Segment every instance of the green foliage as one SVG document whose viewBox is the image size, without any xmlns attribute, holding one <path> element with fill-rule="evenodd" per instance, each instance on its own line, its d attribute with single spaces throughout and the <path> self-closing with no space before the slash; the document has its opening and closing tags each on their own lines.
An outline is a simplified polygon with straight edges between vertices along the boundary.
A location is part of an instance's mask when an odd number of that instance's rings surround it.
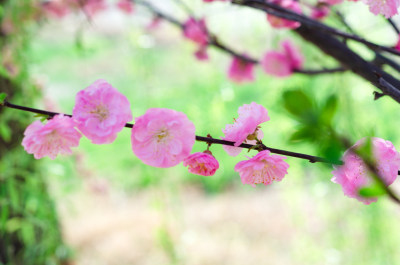
<svg viewBox="0 0 400 265">
<path fill-rule="evenodd" d="M 376 183 L 372 185 L 367 187 L 362 188 L 359 190 L 359 194 L 364 197 L 376 197 L 381 196 L 386 194 L 386 192 L 384 188 L 381 184 Z"/>
<path fill-rule="evenodd" d="M 6 99 L 7 95 L 6 93 L 0 93 L 0 105 L 3 104 L 5 99 Z"/>
<path fill-rule="evenodd" d="M 314 143 L 319 147 L 319 154 L 337 164 L 343 152 L 343 145 L 340 139 L 338 138 L 333 125 L 334 118 L 338 107 L 338 101 L 337 96 L 333 94 L 329 96 L 324 100 L 318 104 L 315 99 L 303 90 L 290 90 L 283 93 L 283 104 L 286 109 L 298 123 L 298 128 L 290 137 L 291 142 L 297 142 L 306 141 Z"/>
</svg>

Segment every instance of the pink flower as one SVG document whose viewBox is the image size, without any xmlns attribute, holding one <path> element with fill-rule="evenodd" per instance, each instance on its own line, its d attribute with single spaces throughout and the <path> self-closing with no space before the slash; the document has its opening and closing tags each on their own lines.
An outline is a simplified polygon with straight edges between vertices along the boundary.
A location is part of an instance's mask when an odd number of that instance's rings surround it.
<svg viewBox="0 0 400 265">
<path fill-rule="evenodd" d="M 209 57 L 207 51 L 207 46 L 205 45 L 200 45 L 198 50 L 195 52 L 195 56 L 197 59 L 201 61 L 205 61 L 209 59 Z"/>
<path fill-rule="evenodd" d="M 400 34 L 399 37 L 397 38 L 399 38 L 397 43 L 395 47 L 394 48 L 399 51 L 400 51 Z"/>
<path fill-rule="evenodd" d="M 237 83 L 250 82 L 254 81 L 254 64 L 247 61 L 245 61 L 237 57 L 234 57 L 228 71 L 228 77 L 233 81 Z"/>
<path fill-rule="evenodd" d="M 262 61 L 261 60 L 261 64 L 265 72 L 272 75 L 279 77 L 286 77 L 291 75 L 292 71 L 290 63 L 287 59 L 286 55 L 280 52 L 271 51 L 266 53 Z"/>
<path fill-rule="evenodd" d="M 304 59 L 302 55 L 298 49 L 288 40 L 283 40 L 285 41 L 281 42 L 281 47 L 282 45 L 284 53 L 286 56 L 287 60 L 290 64 L 290 66 L 292 70 L 299 69 L 303 66 Z"/>
<path fill-rule="evenodd" d="M 398 14 L 398 9 L 400 5 L 400 0 L 364 0 L 364 3 L 368 5 L 371 12 L 376 15 L 381 14 L 385 16 L 387 18 L 389 18 L 397 14 Z"/>
<path fill-rule="evenodd" d="M 160 25 L 162 21 L 162 19 L 158 16 L 154 16 L 151 22 L 147 25 L 146 29 L 149 30 L 153 30 L 157 29 Z"/>
<path fill-rule="evenodd" d="M 62 0 L 52 0 L 54 1 L 44 2 L 42 4 L 42 8 L 44 11 L 46 13 L 50 15 L 54 16 L 58 18 L 61 18 L 68 14 L 70 11 L 70 9 L 66 1 Z"/>
<path fill-rule="evenodd" d="M 62 115 L 57 115 L 45 124 L 43 124 L 39 121 L 34 122 L 28 126 L 24 133 L 22 144 L 24 148 L 29 154 L 34 154 L 35 159 L 39 159 L 45 156 L 49 156 L 51 159 L 55 159 L 58 154 L 72 154 L 71 147 L 78 147 L 81 135 L 74 127 L 75 123 L 70 117 Z"/>
<path fill-rule="evenodd" d="M 371 185 L 372 181 L 368 168 L 360 157 L 355 154 L 352 150 L 357 149 L 365 143 L 365 139 L 361 139 L 353 146 L 345 152 L 342 158 L 344 165 L 340 166 L 334 166 L 332 182 L 337 183 L 341 185 L 344 193 L 347 197 L 355 198 L 365 204 L 369 204 L 378 200 L 376 198 L 366 198 L 359 195 L 359 190 L 364 187 Z M 373 154 L 379 175 L 387 186 L 393 183 L 397 177 L 398 172 L 400 165 L 400 155 L 396 150 L 391 142 L 378 138 L 372 138 L 372 148 Z"/>
<path fill-rule="evenodd" d="M 321 4 L 317 6 L 312 8 L 311 17 L 312 18 L 318 20 L 324 19 L 325 17 L 329 15 L 330 11 L 330 8 L 326 5 Z"/>
<path fill-rule="evenodd" d="M 133 152 L 146 164 L 152 166 L 165 168 L 175 166 L 185 159 L 190 153 L 195 141 L 195 125 L 189 120 L 185 114 L 169 109 L 153 108 L 148 110 L 145 114 L 135 119 L 135 124 L 132 130 L 131 140 Z"/>
<path fill-rule="evenodd" d="M 235 142 L 234 147 L 224 145 L 223 148 L 229 155 L 234 156 L 238 155 L 241 151 L 241 148 L 235 148 L 244 142 L 248 140 L 253 140 L 256 138 L 261 139 L 263 135 L 259 128 L 260 124 L 269 120 L 268 112 L 263 106 L 253 102 L 250 104 L 245 104 L 238 109 L 239 117 L 235 120 L 234 124 L 228 124 L 222 132 L 226 135 L 222 139 L 229 141 Z"/>
<path fill-rule="evenodd" d="M 205 176 L 210 176 L 214 175 L 216 171 L 219 167 L 219 163 L 211 153 L 210 151 L 207 151 L 203 152 L 199 152 L 192 154 L 186 158 L 183 162 L 184 167 L 189 167 L 188 169 L 190 173 Z"/>
<path fill-rule="evenodd" d="M 131 0 L 119 0 L 117 3 L 117 7 L 121 10 L 128 14 L 129 14 L 133 13 L 134 9 L 134 8 L 133 4 Z"/>
<path fill-rule="evenodd" d="M 193 41 L 198 44 L 203 46 L 208 44 L 208 38 L 209 40 L 208 32 L 204 18 L 199 20 L 195 20 L 197 19 L 190 17 L 184 24 L 184 28 L 183 33 L 185 37 Z"/>
<path fill-rule="evenodd" d="M 111 143 L 116 139 L 117 135 L 124 127 L 126 123 L 132 120 L 132 116 L 130 108 L 130 104 L 127 98 L 108 83 L 105 80 L 99 79 L 85 89 L 80 91 L 76 96 L 76 102 L 73 111 L 73 116 L 77 123 L 79 130 L 95 144 L 100 144 Z"/>
<path fill-rule="evenodd" d="M 299 22 L 285 19 L 277 17 L 273 15 L 267 14 L 267 19 L 272 27 L 277 28 L 286 28 L 293 29 L 297 28 L 301 25 Z M 300 14 L 302 13 L 300 5 L 297 1 L 289 0 L 273 0 L 272 3 L 280 6 L 289 10 Z"/>
<path fill-rule="evenodd" d="M 295 47 L 293 45 L 290 41 L 287 40 L 280 43 L 284 51 L 280 52 L 272 51 L 266 53 L 262 59 L 261 64 L 265 72 L 272 75 L 279 77 L 286 77 L 292 75 L 293 71 L 302 67 L 304 59 L 299 50 Z"/>
<path fill-rule="evenodd" d="M 259 184 L 263 183 L 265 185 L 271 184 L 274 180 L 280 182 L 287 173 L 289 166 L 283 159 L 287 158 L 282 156 L 276 155 L 271 155 L 269 150 L 265 150 L 260 152 L 255 156 L 246 161 L 242 161 L 236 164 L 235 169 L 236 172 L 239 172 L 240 177 L 243 184 L 249 184 L 255 187 L 255 184 Z"/>
</svg>

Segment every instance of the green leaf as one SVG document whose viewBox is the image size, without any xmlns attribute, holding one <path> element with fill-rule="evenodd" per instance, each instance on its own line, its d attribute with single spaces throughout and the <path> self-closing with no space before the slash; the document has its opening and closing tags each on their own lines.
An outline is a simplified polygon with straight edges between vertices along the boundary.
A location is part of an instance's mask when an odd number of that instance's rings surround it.
<svg viewBox="0 0 400 265">
<path fill-rule="evenodd" d="M 381 196 L 386 194 L 386 192 L 383 186 L 378 184 L 373 184 L 373 185 L 359 189 L 359 195 L 363 197 L 376 197 Z"/>
<path fill-rule="evenodd" d="M 291 141 L 296 142 L 298 141 L 312 138 L 313 132 L 310 127 L 302 127 L 296 131 L 291 135 L 290 140 Z"/>
<path fill-rule="evenodd" d="M 0 136 L 4 141 L 8 143 L 11 139 L 12 133 L 11 129 L 9 128 L 7 124 L 5 124 L 1 123 L 0 126 Z"/>
<path fill-rule="evenodd" d="M 312 102 L 311 98 L 302 91 L 300 90 L 295 90 L 291 91 L 288 91 L 283 94 L 284 106 L 290 113 L 297 117 L 303 118 L 307 114 L 312 112 L 313 103 Z"/>
<path fill-rule="evenodd" d="M 0 105 L 3 104 L 5 99 L 6 99 L 7 95 L 6 93 L 0 93 Z"/>
<path fill-rule="evenodd" d="M 336 112 L 338 103 L 336 95 L 332 95 L 326 100 L 325 104 L 322 109 L 321 112 L 320 118 L 323 123 L 328 125 L 331 124 L 333 118 Z"/>
</svg>

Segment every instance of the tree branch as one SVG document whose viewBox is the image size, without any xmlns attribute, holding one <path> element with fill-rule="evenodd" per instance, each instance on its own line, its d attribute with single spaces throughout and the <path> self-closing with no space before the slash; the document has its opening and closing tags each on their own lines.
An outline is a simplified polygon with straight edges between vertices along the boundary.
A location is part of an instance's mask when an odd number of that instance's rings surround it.
<svg viewBox="0 0 400 265">
<path fill-rule="evenodd" d="M 319 162 L 328 163 L 332 164 L 332 161 L 324 158 L 305 154 L 289 151 L 268 147 L 264 145 L 258 146 L 260 145 L 254 145 L 243 143 L 237 147 L 248 149 L 253 149 L 261 147 L 262 150 L 268 150 L 272 153 L 293 157 L 301 159 L 307 160 L 312 163 Z M 4 101 L 2 106 L 5 107 L 39 114 L 46 115 L 52 118 L 56 115 L 61 114 L 71 117 L 73 115 L 54 112 L 38 109 L 13 104 L 7 101 Z M 196 136 L 196 141 L 204 142 L 212 144 L 217 144 L 230 146 L 234 146 L 235 142 L 225 140 L 217 139 L 210 137 Z M 127 128 L 133 128 L 134 124 L 130 123 L 126 123 L 125 126 Z"/>
<path fill-rule="evenodd" d="M 279 6 L 265 2 L 261 0 L 233 0 L 233 3 L 249 6 L 277 16 L 282 18 L 289 19 L 301 22 L 301 26 L 293 31 L 297 33 L 304 39 L 312 43 L 325 53 L 330 56 L 336 59 L 344 68 L 352 70 L 356 74 L 371 82 L 375 86 L 391 97 L 399 103 L 400 103 L 400 81 L 382 70 L 378 67 L 370 63 L 351 50 L 348 46 L 332 36 L 330 35 L 346 36 L 350 34 L 344 33 L 338 33 L 338 31 L 323 24 L 285 9 Z M 382 78 L 391 86 L 381 84 L 380 78 Z M 360 41 L 359 37 L 353 38 L 364 44 L 368 44 L 370 42 Z M 400 53 L 397 50 L 395 54 Z M 375 46 L 367 46 L 371 48 Z"/>
<path fill-rule="evenodd" d="M 317 30 L 324 33 L 329 33 L 329 34 L 356 41 L 365 45 L 372 50 L 377 51 L 383 51 L 394 54 L 400 56 L 400 52 L 392 48 L 376 44 L 366 40 L 356 35 L 343 32 L 300 14 L 294 12 L 284 8 L 278 5 L 262 0 L 232 0 L 232 3 L 239 5 L 246 6 L 261 10 L 269 14 L 273 15 L 277 17 L 299 22 L 303 25 L 305 25 L 310 28 Z"/>
<path fill-rule="evenodd" d="M 259 64 L 261 62 L 256 59 L 239 53 L 235 51 L 231 48 L 224 44 L 220 42 L 216 36 L 210 33 L 209 32 L 210 38 L 208 45 L 216 48 L 223 52 L 224 52 L 233 56 L 239 58 L 244 61 L 255 64 Z M 174 18 L 162 12 L 149 2 L 141 0 L 130 0 L 145 7 L 151 12 L 157 16 L 173 24 L 181 29 L 185 28 L 183 24 Z M 326 74 L 346 71 L 347 69 L 340 67 L 330 69 L 318 69 L 316 70 L 298 69 L 293 72 L 300 74 L 313 75 L 322 74 Z"/>
</svg>

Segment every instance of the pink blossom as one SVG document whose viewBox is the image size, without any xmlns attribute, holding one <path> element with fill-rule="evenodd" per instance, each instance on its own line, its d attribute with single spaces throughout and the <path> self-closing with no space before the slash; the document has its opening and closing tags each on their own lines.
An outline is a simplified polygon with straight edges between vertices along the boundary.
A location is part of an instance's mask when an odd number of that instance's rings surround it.
<svg viewBox="0 0 400 265">
<path fill-rule="evenodd" d="M 61 18 L 68 14 L 70 11 L 70 9 L 68 3 L 64 0 L 53 0 L 51 1 L 42 3 L 42 9 L 48 14 L 56 17 Z"/>
<path fill-rule="evenodd" d="M 192 154 L 186 158 L 183 162 L 183 166 L 188 167 L 188 169 L 190 173 L 204 176 L 210 176 L 214 175 L 216 171 L 219 167 L 219 163 L 211 153 L 210 151 L 206 151 L 204 152 L 199 152 Z"/>
<path fill-rule="evenodd" d="M 235 142 L 234 147 L 228 146 L 223 146 L 224 149 L 229 155 L 234 156 L 238 155 L 241 151 L 241 148 L 234 148 L 245 142 L 248 140 L 254 140 L 256 138 L 261 139 L 263 135 L 259 128 L 260 124 L 269 120 L 268 112 L 263 106 L 253 102 L 250 104 L 245 104 L 239 108 L 238 112 L 239 116 L 235 121 L 234 124 L 228 124 L 222 132 L 226 135 L 222 139 L 229 141 Z M 250 135 L 250 139 L 248 139 Z"/>
<path fill-rule="evenodd" d="M 207 46 L 205 45 L 200 45 L 198 50 L 195 52 L 195 56 L 197 59 L 201 61 L 205 61 L 209 59 L 209 57 L 207 51 Z"/>
<path fill-rule="evenodd" d="M 250 82 L 254 81 L 254 63 L 249 62 L 237 57 L 233 57 L 233 59 L 229 68 L 228 73 L 228 77 L 233 81 L 237 83 Z"/>
<path fill-rule="evenodd" d="M 315 7 L 312 8 L 311 14 L 311 18 L 318 20 L 324 19 L 325 17 L 329 15 L 330 11 L 330 10 L 329 6 L 322 4 L 320 4 Z"/>
<path fill-rule="evenodd" d="M 374 14 L 376 15 L 381 14 L 385 16 L 387 18 L 389 18 L 397 14 L 398 14 L 398 9 L 400 5 L 400 0 L 364 0 L 363 2 L 369 6 L 369 10 Z"/>
<path fill-rule="evenodd" d="M 266 53 L 262 61 L 261 62 L 262 67 L 266 73 L 279 77 L 286 77 L 291 75 L 292 74 L 292 70 L 290 62 L 287 59 L 286 55 L 280 52 L 271 51 Z"/>
<path fill-rule="evenodd" d="M 355 154 L 352 150 L 360 148 L 361 146 L 365 144 L 365 139 L 361 139 L 353 146 L 345 152 L 342 158 L 344 165 L 340 166 L 334 166 L 334 168 L 332 181 L 341 185 L 344 193 L 347 197 L 355 198 L 365 204 L 369 204 L 378 200 L 376 198 L 366 198 L 359 195 L 359 190 L 364 187 L 371 185 L 372 181 L 369 170 L 361 158 Z M 378 173 L 386 185 L 388 186 L 394 182 L 397 177 L 398 171 L 400 167 L 400 155 L 396 150 L 390 141 L 386 141 L 380 138 L 372 138 L 372 149 Z"/>
<path fill-rule="evenodd" d="M 160 25 L 162 21 L 162 19 L 158 16 L 154 16 L 156 17 L 153 17 L 152 21 L 147 25 L 146 29 L 149 30 L 153 30 L 157 29 Z"/>
<path fill-rule="evenodd" d="M 239 173 L 243 184 L 249 184 L 255 187 L 255 184 L 259 184 L 263 183 L 265 185 L 271 184 L 274 181 L 281 181 L 287 173 L 289 166 L 283 159 L 287 158 L 282 156 L 276 155 L 272 155 L 269 150 L 265 150 L 260 152 L 255 156 L 248 160 L 237 163 L 235 167 L 235 171 Z"/>
<path fill-rule="evenodd" d="M 119 0 L 117 3 L 117 7 L 121 10 L 128 14 L 129 14 L 133 13 L 134 9 L 134 8 L 133 4 L 131 0 Z"/>
<path fill-rule="evenodd" d="M 204 18 L 197 20 L 196 19 L 191 17 L 184 24 L 184 28 L 183 32 L 185 37 L 193 41 L 198 44 L 203 46 L 208 44 L 208 38 L 209 40 L 208 32 Z"/>
<path fill-rule="evenodd" d="M 195 125 L 189 120 L 185 114 L 169 109 L 153 108 L 148 110 L 145 114 L 135 119 L 135 124 L 132 130 L 131 140 L 133 152 L 146 164 L 152 166 L 165 168 L 175 166 L 185 159 L 190 153 L 195 140 Z"/>
<path fill-rule="evenodd" d="M 395 47 L 394 48 L 399 51 L 400 51 L 400 34 L 399 37 L 397 38 L 399 38 L 397 43 Z"/>
<path fill-rule="evenodd" d="M 117 135 L 124 127 L 126 123 L 132 120 L 132 116 L 128 99 L 110 84 L 104 80 L 99 79 L 85 89 L 80 91 L 76 96 L 76 102 L 73 111 L 73 116 L 77 123 L 79 130 L 95 144 L 100 144 L 111 143 L 116 139 Z"/>
<path fill-rule="evenodd" d="M 286 77 L 292 75 L 293 71 L 302 67 L 304 59 L 300 52 L 290 41 L 287 40 L 280 43 L 284 51 L 280 52 L 272 51 L 266 53 L 262 59 L 261 64 L 265 72 L 272 75 L 279 77 Z"/>
<path fill-rule="evenodd" d="M 81 135 L 74 127 L 75 123 L 70 117 L 62 115 L 57 115 L 45 124 L 43 124 L 39 121 L 34 122 L 28 126 L 24 133 L 22 144 L 24 148 L 29 154 L 34 154 L 35 159 L 39 159 L 45 156 L 49 156 L 51 159 L 55 159 L 58 154 L 72 154 L 71 147 L 78 147 Z"/>
<path fill-rule="evenodd" d="M 304 59 L 298 48 L 293 45 L 289 40 L 285 40 L 281 42 L 281 46 L 283 47 L 284 54 L 286 55 L 287 59 L 287 60 L 290 64 L 292 70 L 299 69 L 303 66 Z"/>
<path fill-rule="evenodd" d="M 273 15 L 267 14 L 267 19 L 271 26 L 275 28 L 286 28 L 293 29 L 297 28 L 301 25 L 299 22 L 285 19 L 277 17 Z M 300 14 L 302 13 L 300 5 L 297 1 L 291 0 L 273 0 L 272 3 L 280 6 L 289 10 Z"/>
</svg>

